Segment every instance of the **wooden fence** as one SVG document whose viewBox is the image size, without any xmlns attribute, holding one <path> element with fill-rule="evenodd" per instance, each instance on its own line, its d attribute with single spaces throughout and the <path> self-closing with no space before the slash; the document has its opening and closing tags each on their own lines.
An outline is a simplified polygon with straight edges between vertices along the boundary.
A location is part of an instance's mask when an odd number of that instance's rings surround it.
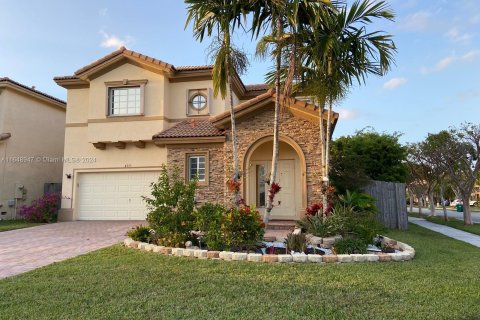
<svg viewBox="0 0 480 320">
<path fill-rule="evenodd" d="M 397 183 L 378 181 L 371 181 L 364 189 L 364 191 L 376 199 L 376 204 L 379 211 L 379 220 L 385 227 L 393 229 L 408 230 L 408 221 L 406 199 L 406 187 L 404 183 Z"/>
</svg>

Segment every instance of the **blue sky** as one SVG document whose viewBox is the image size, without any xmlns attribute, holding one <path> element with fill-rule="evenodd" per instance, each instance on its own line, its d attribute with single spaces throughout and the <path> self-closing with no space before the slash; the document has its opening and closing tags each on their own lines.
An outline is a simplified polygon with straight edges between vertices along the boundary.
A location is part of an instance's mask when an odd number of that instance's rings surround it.
<svg viewBox="0 0 480 320">
<path fill-rule="evenodd" d="M 370 77 L 365 86 L 351 88 L 349 96 L 334 107 L 342 114 L 334 136 L 351 134 L 370 125 L 379 131 L 404 133 L 401 139 L 404 143 L 422 140 L 428 132 L 435 132 L 466 121 L 479 122 L 480 115 L 480 0 L 445 1 L 441 0 L 391 0 L 389 2 L 397 15 L 396 22 L 375 23 L 372 28 L 385 30 L 394 35 L 398 50 L 396 65 L 390 73 L 382 78 Z M 131 49 L 157 58 L 175 65 L 193 65 L 210 63 L 207 56 L 208 42 L 198 44 L 193 37 L 191 28 L 183 29 L 186 13 L 184 2 L 180 0 L 95 1 L 89 0 L 82 1 L 46 0 L 38 1 L 0 0 L 0 77 L 5 76 L 66 100 L 66 90 L 56 85 L 51 79 L 58 75 L 69 75 L 81 67 L 107 54 L 123 44 Z M 246 84 L 263 82 L 265 72 L 269 69 L 271 61 L 259 61 L 253 56 L 255 45 L 248 36 L 236 35 L 236 44 L 248 52 L 251 62 L 249 70 L 242 78 Z"/>
</svg>

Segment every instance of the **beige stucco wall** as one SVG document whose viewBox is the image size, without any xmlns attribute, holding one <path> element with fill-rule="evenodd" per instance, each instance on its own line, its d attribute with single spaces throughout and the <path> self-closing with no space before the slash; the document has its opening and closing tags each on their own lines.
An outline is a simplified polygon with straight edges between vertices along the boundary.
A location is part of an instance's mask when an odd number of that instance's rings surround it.
<svg viewBox="0 0 480 320">
<path fill-rule="evenodd" d="M 0 218 L 12 218 L 15 214 L 15 207 L 7 207 L 7 201 L 14 199 L 16 183 L 23 185 L 26 191 L 26 199 L 17 201 L 17 208 L 43 195 L 44 183 L 60 183 L 62 179 L 62 162 L 64 139 L 65 110 L 56 107 L 13 89 L 8 88 L 0 92 L 0 124 L 1 132 L 11 132 L 11 138 L 0 143 L 1 160 L 0 166 L 0 212 L 5 213 Z"/>
<path fill-rule="evenodd" d="M 103 171 L 148 170 L 160 167 L 166 160 L 166 148 L 155 146 L 151 140 L 153 135 L 175 124 L 169 122 L 165 115 L 165 100 L 168 96 L 168 82 L 163 75 L 146 70 L 130 64 L 126 63 L 92 80 L 89 88 L 77 88 L 68 90 L 67 103 L 67 119 L 65 137 L 65 151 L 64 156 L 66 160 L 63 170 L 62 201 L 62 208 L 71 209 L 75 207 L 75 185 L 78 172 Z M 145 87 L 144 116 L 107 117 L 106 113 L 107 103 L 107 88 L 104 82 L 121 81 L 125 79 L 132 80 L 147 80 Z M 118 149 L 112 143 L 107 143 L 105 150 L 96 149 L 92 142 L 116 142 L 125 140 L 126 144 L 125 149 Z M 137 148 L 132 141 L 146 141 L 145 148 Z"/>
<path fill-rule="evenodd" d="M 188 90 L 203 89 L 210 89 L 210 115 L 215 115 L 224 112 L 226 109 L 225 101 L 221 98 L 220 93 L 216 98 L 213 94 L 213 86 L 211 80 L 204 80 L 202 81 L 174 82 L 170 83 L 167 87 L 169 93 L 167 103 L 168 107 L 166 110 L 166 116 L 170 119 L 183 119 L 188 116 L 186 115 L 187 107 L 187 94 Z"/>
<path fill-rule="evenodd" d="M 151 140 L 153 135 L 166 129 L 187 118 L 187 90 L 206 89 L 212 93 L 213 88 L 211 80 L 172 82 L 165 75 L 147 70 L 129 63 L 124 63 L 91 80 L 88 88 L 74 88 L 68 90 L 64 157 L 67 161 L 63 169 L 62 208 L 75 219 L 76 187 L 77 174 L 81 172 L 101 171 L 148 170 L 159 168 L 162 164 L 167 162 L 167 148 L 155 146 Z M 107 117 L 107 88 L 105 82 L 123 81 L 125 79 L 130 81 L 139 80 L 146 80 L 144 102 L 144 115 L 137 116 Z M 225 102 L 220 96 L 215 97 L 211 93 L 210 98 L 210 116 L 222 113 L 226 110 Z M 223 195 L 223 180 L 212 182 L 215 186 L 210 193 L 206 188 L 202 188 L 207 194 L 206 199 Z M 96 149 L 92 143 L 102 142 L 106 143 L 106 150 Z M 113 143 L 120 141 L 126 142 L 126 149 L 117 149 Z M 133 142 L 141 140 L 146 142 L 145 148 L 137 148 Z M 223 170 L 223 161 L 214 161 L 218 164 L 217 173 Z M 212 153 L 212 161 L 218 157 L 223 157 L 222 153 Z M 178 156 L 181 148 L 177 149 L 170 150 Z M 218 151 L 223 150 L 223 146 L 218 146 Z M 234 100 L 237 104 L 239 99 L 235 96 Z"/>
</svg>

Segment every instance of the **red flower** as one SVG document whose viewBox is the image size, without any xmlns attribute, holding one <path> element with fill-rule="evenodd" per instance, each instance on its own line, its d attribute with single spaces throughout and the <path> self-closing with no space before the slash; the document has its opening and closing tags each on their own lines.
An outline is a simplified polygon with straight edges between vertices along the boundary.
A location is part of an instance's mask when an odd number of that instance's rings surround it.
<svg viewBox="0 0 480 320">
<path fill-rule="evenodd" d="M 268 193 L 269 200 L 273 203 L 274 198 L 277 193 L 280 192 L 281 188 L 280 185 L 275 182 L 273 182 L 270 184 L 269 195 Z"/>
<path fill-rule="evenodd" d="M 321 210 L 323 206 L 322 204 L 315 203 L 310 206 L 306 208 L 306 213 L 309 215 L 313 216 L 317 215 L 320 210 Z"/>
</svg>

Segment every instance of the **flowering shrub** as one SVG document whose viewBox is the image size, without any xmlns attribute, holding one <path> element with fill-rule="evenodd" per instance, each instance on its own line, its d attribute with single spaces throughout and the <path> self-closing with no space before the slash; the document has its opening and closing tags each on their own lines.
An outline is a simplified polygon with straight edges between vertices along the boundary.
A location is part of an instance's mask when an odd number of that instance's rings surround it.
<svg viewBox="0 0 480 320">
<path fill-rule="evenodd" d="M 226 212 L 222 220 L 221 230 L 224 242 L 234 250 L 240 250 L 244 248 L 249 249 L 257 245 L 257 243 L 263 239 L 264 229 L 265 225 L 262 221 L 260 214 L 256 209 L 243 205 L 238 208 L 233 208 Z"/>
<path fill-rule="evenodd" d="M 185 179 L 180 175 L 179 171 L 176 167 L 169 171 L 165 165 L 161 167 L 159 180 L 152 184 L 151 197 L 143 197 L 150 211 L 147 215 L 147 220 L 150 226 L 155 232 L 158 244 L 163 245 L 177 247 L 182 246 L 186 241 L 191 239 L 190 231 L 192 230 L 194 216 L 193 215 L 195 204 L 195 195 L 197 184 L 196 180 L 185 183 Z"/>
<path fill-rule="evenodd" d="M 30 206 L 25 206 L 25 205 L 20 208 L 19 215 L 25 219 L 29 221 L 36 222 L 52 222 L 56 220 L 59 207 L 60 198 L 60 194 L 56 193 L 49 193 L 51 194 L 46 194 L 39 199 L 33 200 Z"/>
</svg>

